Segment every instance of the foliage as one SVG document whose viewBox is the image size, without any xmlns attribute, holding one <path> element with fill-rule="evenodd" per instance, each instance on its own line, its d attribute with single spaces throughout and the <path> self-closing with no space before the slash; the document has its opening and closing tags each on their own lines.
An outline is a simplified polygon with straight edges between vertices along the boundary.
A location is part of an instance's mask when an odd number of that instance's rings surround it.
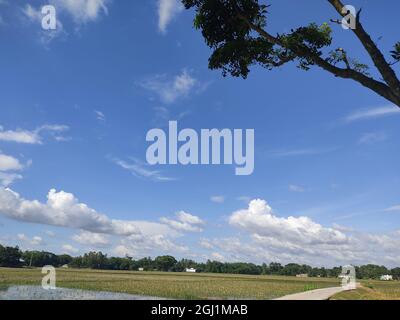
<svg viewBox="0 0 400 320">
<path fill-rule="evenodd" d="M 350 31 L 354 33 L 364 48 L 380 76 L 375 78 L 370 75 L 368 65 L 353 58 L 342 48 L 336 48 L 332 50 L 333 43 L 332 30 L 328 21 L 321 24 L 313 22 L 293 29 L 289 32 L 273 34 L 269 32 L 267 24 L 269 11 L 267 5 L 261 4 L 259 0 L 182 0 L 185 9 L 195 9 L 194 27 L 201 30 L 205 42 L 213 50 L 209 60 L 209 69 L 221 69 L 224 77 L 229 74 L 235 77 L 247 78 L 251 66 L 256 65 L 269 69 L 279 67 L 296 60 L 299 69 L 308 70 L 313 66 L 317 66 L 337 77 L 352 80 L 371 90 L 400 107 L 400 81 L 389 63 L 372 38 L 363 27 L 360 16 L 362 10 L 358 11 L 356 19 L 356 27 Z M 344 4 L 339 0 L 328 0 L 342 19 Z M 391 54 L 393 59 L 400 62 L 400 42 L 397 42 Z M 331 20 L 330 22 L 341 24 L 340 20 Z"/>
<path fill-rule="evenodd" d="M 20 261 L 22 256 L 21 252 L 18 247 L 12 248 L 14 247 L 5 247 L 1 245 L 0 246 L 0 267 L 18 267 L 22 265 L 22 262 Z"/>
<path fill-rule="evenodd" d="M 392 57 L 397 61 L 400 61 L 400 42 L 397 42 L 394 47 L 394 50 L 390 52 Z"/>
</svg>

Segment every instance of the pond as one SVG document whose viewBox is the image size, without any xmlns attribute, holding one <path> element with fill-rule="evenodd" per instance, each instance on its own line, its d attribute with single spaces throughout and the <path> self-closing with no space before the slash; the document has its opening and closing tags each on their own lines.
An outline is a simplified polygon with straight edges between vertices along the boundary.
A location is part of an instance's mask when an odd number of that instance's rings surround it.
<svg viewBox="0 0 400 320">
<path fill-rule="evenodd" d="M 39 286 L 11 286 L 0 290 L 0 300 L 157 300 L 161 298 L 148 296 L 134 295 L 122 293 L 99 291 L 91 291 L 75 289 L 59 288 L 52 290 L 46 290 Z"/>
</svg>

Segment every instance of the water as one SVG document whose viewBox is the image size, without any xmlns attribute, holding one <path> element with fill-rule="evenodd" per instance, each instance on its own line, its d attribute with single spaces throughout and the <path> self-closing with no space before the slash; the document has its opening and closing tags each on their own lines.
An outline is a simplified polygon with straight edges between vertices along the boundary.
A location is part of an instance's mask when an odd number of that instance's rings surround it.
<svg viewBox="0 0 400 320">
<path fill-rule="evenodd" d="M 11 286 L 4 290 L 0 290 L 0 300 L 157 300 L 161 298 L 148 296 L 134 295 L 129 294 L 100 291 L 91 291 L 75 289 L 58 288 L 54 290 L 46 290 L 39 286 Z"/>
</svg>

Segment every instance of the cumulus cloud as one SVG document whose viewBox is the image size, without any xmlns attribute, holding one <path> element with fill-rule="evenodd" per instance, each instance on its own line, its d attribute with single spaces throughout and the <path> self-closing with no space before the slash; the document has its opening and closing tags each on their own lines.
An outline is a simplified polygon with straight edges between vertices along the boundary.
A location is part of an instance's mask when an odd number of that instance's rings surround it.
<svg viewBox="0 0 400 320">
<path fill-rule="evenodd" d="M 83 203 L 80 203 L 73 194 L 62 191 L 57 192 L 55 189 L 51 189 L 48 194 L 46 203 L 42 203 L 37 200 L 27 200 L 23 198 L 17 193 L 8 188 L 6 189 L 0 189 L 0 214 L 12 219 L 27 222 L 58 226 L 72 228 L 81 229 L 96 233 L 105 233 L 119 235 L 130 235 L 140 232 L 134 222 L 110 219 L 105 215 L 97 212 Z"/>
<path fill-rule="evenodd" d="M 43 244 L 43 239 L 39 236 L 35 236 L 31 238 L 30 238 L 24 234 L 21 233 L 17 235 L 18 240 L 19 240 L 23 242 L 27 243 L 34 246 L 41 245 Z"/>
<path fill-rule="evenodd" d="M 229 224 L 243 231 L 235 237 L 219 237 L 212 239 L 202 238 L 199 243 L 200 247 L 211 252 L 206 257 L 217 260 L 219 254 L 222 261 L 244 261 L 256 263 L 271 262 L 290 263 L 294 262 L 322 266 L 331 266 L 347 264 L 386 264 L 393 267 L 400 259 L 400 230 L 382 234 L 373 234 L 358 232 L 350 228 L 334 224 L 332 228 L 321 225 L 307 217 L 277 217 L 266 201 L 258 199 L 250 202 L 248 208 L 233 212 L 229 218 Z"/>
<path fill-rule="evenodd" d="M 292 241 L 296 243 L 309 244 L 342 244 L 348 242 L 346 235 L 339 231 L 332 228 L 326 228 L 307 217 L 292 217 L 284 218 L 278 217 L 273 214 L 272 209 L 265 200 L 258 199 L 251 201 L 248 208 L 234 212 L 230 217 L 229 221 L 231 225 L 238 227 L 258 236 L 267 237 L 274 237 L 275 239 L 282 240 Z"/>
<path fill-rule="evenodd" d="M 176 213 L 176 219 L 165 218 L 165 217 L 161 218 L 160 221 L 165 224 L 178 231 L 187 232 L 199 232 L 203 231 L 203 227 L 205 224 L 205 222 L 197 216 L 195 216 L 189 213 L 187 213 L 183 211 L 180 211 Z"/>
<path fill-rule="evenodd" d="M 74 234 L 72 238 L 74 241 L 83 245 L 98 247 L 102 248 L 108 246 L 110 243 L 109 238 L 104 234 L 95 233 L 86 231 L 82 231 L 78 234 Z"/>
<path fill-rule="evenodd" d="M 9 186 L 17 180 L 19 180 L 23 178 L 22 175 L 16 173 L 0 172 L 0 184 L 2 187 L 6 187 Z"/>
<path fill-rule="evenodd" d="M 6 187 L 12 184 L 15 180 L 22 179 L 21 175 L 15 172 L 16 171 L 20 171 L 24 169 L 24 165 L 22 165 L 18 159 L 8 155 L 2 154 L 0 152 L 0 185 L 4 187 Z"/>
<path fill-rule="evenodd" d="M 63 132 L 67 131 L 70 127 L 63 125 L 43 125 L 31 131 L 27 130 L 20 129 L 12 130 L 4 130 L 3 127 L 0 127 L 0 141 L 4 141 L 11 142 L 27 144 L 43 144 L 43 137 L 46 133 L 48 134 L 57 140 L 57 137 Z"/>
<path fill-rule="evenodd" d="M 166 235 L 157 234 L 155 235 L 133 235 L 126 238 L 122 239 L 119 245 L 114 248 L 113 252 L 119 256 L 125 256 L 127 255 L 136 257 L 140 257 L 147 256 L 150 254 L 180 254 L 189 252 L 189 248 L 186 246 L 178 244 L 173 241 Z"/>
<path fill-rule="evenodd" d="M 66 254 L 73 254 L 71 255 L 78 253 L 79 251 L 80 250 L 76 248 L 69 244 L 65 244 L 63 245 L 62 246 L 62 252 Z"/>
<path fill-rule="evenodd" d="M 144 80 L 139 83 L 139 86 L 147 90 L 156 94 L 163 103 L 169 104 L 173 103 L 179 99 L 188 96 L 192 91 L 198 84 L 198 80 L 192 77 L 187 70 L 183 70 L 181 73 L 171 78 L 165 75 L 157 75 Z"/>
<path fill-rule="evenodd" d="M 17 170 L 22 170 L 23 167 L 19 160 L 11 156 L 3 154 L 0 154 L 0 171 L 15 171 L 13 170 L 19 171 Z"/>
<path fill-rule="evenodd" d="M 168 24 L 172 21 L 177 14 L 183 10 L 183 8 L 182 4 L 180 0 L 158 0 L 158 14 L 159 20 L 158 24 L 159 30 L 163 33 L 165 33 L 167 29 Z"/>
</svg>

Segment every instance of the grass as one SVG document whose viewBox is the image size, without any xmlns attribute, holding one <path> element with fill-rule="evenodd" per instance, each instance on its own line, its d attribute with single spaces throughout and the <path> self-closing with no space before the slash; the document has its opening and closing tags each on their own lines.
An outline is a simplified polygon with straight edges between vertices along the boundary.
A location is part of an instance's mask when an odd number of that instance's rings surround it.
<svg viewBox="0 0 400 320">
<path fill-rule="evenodd" d="M 57 269 L 57 286 L 62 287 L 88 290 L 117 292 L 161 297 L 183 299 L 271 299 L 294 293 L 321 288 L 339 286 L 339 279 L 314 278 L 302 278 L 278 276 L 261 276 L 214 274 L 199 274 L 148 272 L 117 271 L 81 270 L 71 269 Z M 0 287 L 11 285 L 40 285 L 42 277 L 41 269 L 18 269 L 0 268 Z"/>
<path fill-rule="evenodd" d="M 338 300 L 400 300 L 400 281 L 389 281 L 367 280 L 360 280 L 361 286 L 355 290 L 343 292 L 336 295 L 331 299 Z"/>
</svg>

